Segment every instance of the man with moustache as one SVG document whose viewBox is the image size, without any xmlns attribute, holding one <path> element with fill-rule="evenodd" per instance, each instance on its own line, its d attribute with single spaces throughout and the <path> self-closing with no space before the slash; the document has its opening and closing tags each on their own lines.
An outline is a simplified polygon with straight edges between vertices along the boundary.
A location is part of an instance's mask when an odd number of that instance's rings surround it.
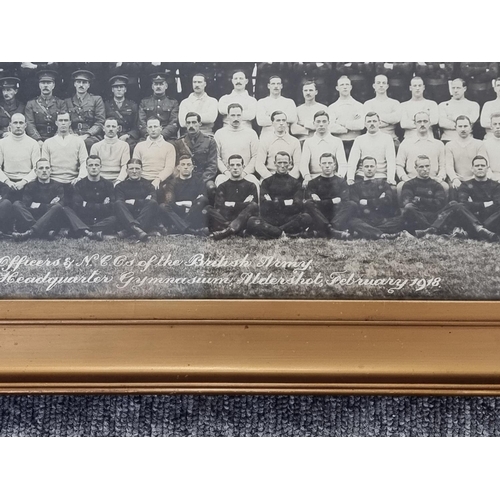
<svg viewBox="0 0 500 500">
<path fill-rule="evenodd" d="M 187 114 L 193 112 L 198 114 L 201 119 L 201 125 L 200 129 L 203 134 L 212 134 L 215 121 L 218 115 L 218 103 L 216 99 L 208 95 L 205 90 L 207 84 L 205 76 L 200 73 L 193 75 L 192 82 L 193 92 L 185 99 L 180 103 L 179 112 L 179 123 L 182 128 L 186 128 L 186 118 Z"/>
<path fill-rule="evenodd" d="M 257 189 L 255 184 L 245 179 L 243 174 L 244 170 L 244 160 L 239 154 L 233 154 L 228 159 L 228 168 L 230 172 L 230 176 L 227 181 L 218 186 L 215 198 L 215 203 L 214 207 L 209 206 L 205 209 L 207 213 L 209 221 L 209 226 L 213 232 L 211 236 L 214 240 L 221 240 L 234 235 L 241 234 L 245 231 L 249 218 L 259 214 L 258 197 Z"/>
<path fill-rule="evenodd" d="M 173 174 L 175 166 L 176 156 L 175 146 L 165 140 L 162 134 L 162 129 L 159 118 L 152 117 L 147 120 L 147 131 L 148 135 L 145 141 L 139 142 L 134 150 L 133 158 L 140 160 L 141 166 L 141 176 L 146 180 L 150 181 L 155 189 L 159 189 L 161 183 Z"/>
<path fill-rule="evenodd" d="M 414 120 L 416 113 L 423 111 L 429 115 L 431 127 L 437 125 L 439 120 L 439 112 L 437 103 L 424 97 L 425 85 L 421 77 L 413 77 L 410 83 L 410 90 L 412 95 L 411 99 L 401 104 L 401 120 L 400 125 L 404 132 L 404 138 L 410 137 L 416 135 L 416 128 Z"/>
<path fill-rule="evenodd" d="M 158 119 L 161 127 L 161 134 L 166 141 L 177 139 L 179 104 L 175 99 L 170 99 L 166 94 L 168 86 L 166 74 L 158 73 L 150 75 L 153 94 L 149 97 L 141 100 L 139 107 L 139 116 L 138 120 L 140 133 L 142 137 L 146 137 L 149 133 L 147 123 L 150 118 L 154 118 Z"/>
<path fill-rule="evenodd" d="M 4 77 L 0 79 L 0 87 L 2 91 L 2 98 L 0 101 L 0 138 L 5 138 L 10 134 L 9 127 L 12 116 L 17 113 L 24 114 L 25 109 L 25 105 L 16 99 L 17 94 L 19 89 L 20 79 L 15 77 Z"/>
<path fill-rule="evenodd" d="M 53 93 L 55 87 L 55 83 L 58 75 L 55 71 L 46 70 L 38 73 L 38 78 L 40 91 L 40 95 L 35 99 L 28 101 L 25 109 L 25 113 L 27 126 L 27 135 L 37 141 L 41 147 L 46 139 L 54 136 L 57 130 L 55 123 L 58 113 L 67 112 L 67 107 L 65 101 L 54 96 Z"/>
<path fill-rule="evenodd" d="M 26 135 L 26 121 L 24 115 L 16 113 L 11 116 L 10 127 L 11 131 L 10 135 L 0 140 L 0 182 L 4 183 L 10 190 L 6 194 L 12 202 L 21 199 L 23 188 L 36 177 L 34 168 L 40 156 L 40 148 L 37 142 Z"/>
<path fill-rule="evenodd" d="M 303 148 L 301 156 L 300 171 L 303 178 L 303 186 L 306 187 L 308 182 L 322 173 L 322 169 L 320 163 L 321 156 L 325 153 L 330 153 L 335 157 L 338 167 L 337 176 L 344 178 L 347 171 L 347 161 L 345 155 L 343 143 L 340 139 L 330 134 L 329 129 L 329 117 L 326 111 L 320 110 L 314 116 L 313 121 L 315 129 L 314 135 L 304 141 Z"/>
<path fill-rule="evenodd" d="M 278 152 L 286 152 L 290 159 L 290 175 L 297 180 L 300 176 L 300 166 L 301 150 L 299 141 L 288 133 L 288 122 L 287 115 L 283 112 L 278 110 L 273 112 L 271 116 L 271 122 L 274 130 L 272 134 L 268 134 L 264 137 L 261 135 L 256 162 L 256 170 L 262 180 L 271 177 L 277 170 L 274 160 Z"/>
<path fill-rule="evenodd" d="M 159 199 L 160 220 L 169 234 L 186 234 L 196 236 L 209 236 L 205 206 L 209 203 L 206 194 L 206 185 L 200 177 L 193 175 L 194 165 L 192 159 L 189 155 L 181 155 L 178 160 L 176 168 L 179 176 L 174 176 L 167 181 L 160 192 Z"/>
<path fill-rule="evenodd" d="M 115 230 L 116 224 L 116 218 L 113 214 L 113 206 L 115 199 L 115 194 L 112 182 L 101 177 L 101 159 L 97 156 L 91 154 L 86 160 L 87 176 L 81 180 L 76 184 L 71 206 L 75 213 L 88 228 L 84 232 L 91 239 L 101 241 L 103 240 L 103 234 L 110 234 Z"/>
<path fill-rule="evenodd" d="M 285 151 L 278 151 L 274 159 L 276 173 L 263 180 L 260 193 L 260 217 L 254 216 L 250 217 L 247 223 L 247 233 L 265 239 L 276 239 L 286 235 L 304 235 L 305 230 L 311 226 L 312 222 L 311 215 L 304 213 L 303 198 L 303 191 L 300 181 L 288 174 L 292 167 L 290 154 Z"/>
<path fill-rule="evenodd" d="M 377 167 L 377 162 L 375 158 L 367 156 L 361 160 L 361 167 L 363 174 L 363 179 L 357 181 L 350 188 L 349 192 L 351 201 L 357 205 L 357 216 L 352 218 L 349 222 L 350 229 L 366 239 L 394 239 L 398 237 L 403 227 L 403 219 L 400 217 L 393 217 L 395 200 L 394 192 L 390 185 L 384 179 L 380 179 L 375 178 Z"/>
<path fill-rule="evenodd" d="M 302 87 L 302 91 L 305 103 L 297 107 L 297 121 L 291 125 L 290 131 L 301 143 L 314 135 L 315 130 L 314 117 L 317 112 L 322 111 L 327 112 L 327 106 L 316 101 L 316 97 L 318 92 L 315 82 L 305 82 Z"/>
<path fill-rule="evenodd" d="M 396 160 L 396 167 L 397 175 L 400 180 L 398 187 L 398 192 L 400 192 L 404 183 L 412 178 L 416 177 L 415 162 L 416 158 L 420 155 L 425 155 L 429 158 L 431 166 L 430 177 L 436 180 L 442 184 L 446 191 L 448 191 L 448 186 L 445 182 L 446 172 L 445 147 L 441 141 L 435 139 L 430 128 L 430 115 L 426 112 L 422 111 L 417 113 L 414 118 L 416 129 L 416 136 L 405 138 L 399 148 Z"/>
<path fill-rule="evenodd" d="M 174 143 L 176 150 L 177 157 L 186 156 L 192 157 L 193 167 L 192 176 L 201 178 L 205 185 L 210 200 L 215 194 L 215 179 L 218 171 L 217 164 L 217 146 L 213 137 L 202 132 L 202 120 L 200 114 L 193 112 L 188 112 L 185 118 L 185 122 L 187 134 Z"/>
<path fill-rule="evenodd" d="M 297 122 L 297 112 L 295 102 L 291 99 L 282 96 L 282 91 L 283 87 L 282 80 L 279 76 L 270 76 L 268 85 L 269 95 L 266 97 L 258 100 L 257 105 L 257 112 L 256 116 L 258 125 L 262 128 L 260 136 L 260 140 L 272 136 L 274 131 L 272 116 L 277 110 L 283 112 L 287 119 L 287 133 L 291 124 Z"/>
<path fill-rule="evenodd" d="M 231 104 L 238 104 L 241 106 L 242 112 L 241 122 L 243 127 L 252 128 L 252 121 L 256 118 L 257 101 L 254 97 L 250 96 L 246 88 L 249 82 L 248 79 L 243 71 L 236 71 L 232 77 L 232 82 L 233 88 L 232 92 L 221 97 L 218 105 L 218 109 L 223 119 L 223 123 L 225 127 L 230 126 L 230 121 L 228 115 L 228 109 Z"/>
<path fill-rule="evenodd" d="M 156 200 L 156 192 L 155 188 L 150 181 L 142 178 L 142 164 L 140 159 L 132 158 L 127 165 L 127 178 L 115 187 L 115 194 L 116 198 L 114 208 L 118 226 L 122 228 L 118 233 L 119 238 L 124 238 L 131 236 L 142 242 L 146 241 L 149 237 L 147 231 L 151 230 L 155 223 L 158 210 L 158 204 Z"/>
<path fill-rule="evenodd" d="M 471 168 L 473 158 L 479 155 L 486 156 L 485 142 L 472 138 L 472 123 L 469 116 L 461 115 L 456 118 L 455 123 L 457 134 L 457 138 L 452 140 L 446 144 L 445 148 L 446 162 L 446 170 L 448 178 L 453 189 L 450 194 L 453 200 L 455 197 L 455 190 L 465 181 L 470 180 L 473 176 Z"/>
<path fill-rule="evenodd" d="M 465 95 L 467 88 L 463 79 L 457 78 L 451 82 L 451 92 L 452 98 L 448 101 L 439 104 L 439 126 L 442 131 L 441 139 L 445 144 L 449 141 L 457 138 L 458 134 L 456 130 L 455 121 L 458 116 L 467 116 L 473 126 L 478 119 L 480 114 L 480 108 L 478 103 L 468 100 Z"/>
<path fill-rule="evenodd" d="M 377 170 L 374 177 L 385 179 L 390 185 L 395 185 L 396 161 L 395 148 L 393 140 L 389 135 L 380 131 L 380 117 L 374 112 L 368 112 L 365 118 L 366 133 L 356 138 L 349 156 L 348 164 L 347 181 L 349 185 L 353 184 L 357 175 L 362 176 L 360 169 L 360 161 L 363 157 L 368 156 L 374 157 L 377 162 Z"/>
<path fill-rule="evenodd" d="M 106 118 L 114 118 L 119 126 L 118 135 L 118 140 L 126 142 L 129 146 L 129 154 L 131 154 L 140 137 L 137 121 L 138 119 L 138 105 L 133 101 L 125 97 L 128 89 L 129 77 L 122 75 L 115 75 L 108 80 L 111 87 L 111 91 L 113 95 L 112 99 L 105 101 L 105 112 Z"/>
<path fill-rule="evenodd" d="M 125 179 L 127 175 L 126 168 L 127 164 L 130 159 L 130 149 L 128 143 L 118 138 L 118 133 L 120 129 L 118 122 L 115 118 L 109 118 L 105 119 L 104 128 L 104 132 L 105 136 L 103 140 L 97 143 L 92 145 L 90 154 L 100 157 L 99 176 L 110 181 L 115 185 Z M 89 165 L 87 160 L 87 171 Z"/>
<path fill-rule="evenodd" d="M 500 229 L 500 183 L 488 178 L 488 163 L 486 158 L 478 155 L 472 161 L 471 169 L 473 173 L 473 178 L 462 183 L 458 190 L 458 200 L 450 202 L 440 213 L 436 220 L 429 228 L 416 231 L 416 237 L 423 237 L 429 234 L 443 234 L 448 228 L 453 228 L 452 236 L 461 238 L 468 236 L 492 242 L 500 240 L 497 233 Z"/>
<path fill-rule="evenodd" d="M 234 155 L 240 156 L 243 161 L 243 176 L 250 175 L 256 180 L 254 176 L 256 160 L 259 146 L 259 141 L 256 132 L 251 128 L 244 126 L 244 115 L 243 106 L 238 103 L 231 103 L 227 109 L 227 119 L 230 125 L 216 131 L 214 137 L 217 147 L 218 154 L 217 163 L 220 174 L 216 179 L 216 186 L 231 177 L 231 170 L 228 163 L 229 158 Z"/>
<path fill-rule="evenodd" d="M 380 118 L 380 131 L 389 134 L 394 141 L 397 148 L 400 144 L 395 130 L 401 119 L 401 105 L 399 101 L 388 96 L 387 92 L 389 88 L 388 79 L 386 75 L 381 74 L 376 76 L 373 85 L 375 92 L 375 97 L 364 102 L 364 114 L 371 112 L 377 113 Z"/>
<path fill-rule="evenodd" d="M 64 208 L 64 187 L 59 183 L 51 178 L 51 167 L 49 161 L 44 158 L 39 158 L 35 168 L 36 178 L 27 185 L 23 192 L 22 201 L 14 201 L 13 206 L 14 218 L 17 231 L 12 234 L 14 241 L 23 241 L 34 238 L 54 239 L 61 228 L 68 220 Z"/>
<path fill-rule="evenodd" d="M 84 142 L 88 153 L 93 144 L 102 140 L 102 128 L 105 118 L 105 108 L 104 103 L 101 97 L 88 92 L 92 81 L 96 78 L 92 72 L 85 70 L 78 70 L 72 73 L 72 78 L 76 92 L 72 97 L 65 100 L 70 117 L 72 129 L 72 132 L 82 138 Z"/>
<path fill-rule="evenodd" d="M 319 160 L 321 170 L 321 174 L 308 183 L 305 194 L 305 209 L 312 219 L 312 226 L 318 235 L 332 239 L 347 240 L 350 236 L 348 229 L 350 219 L 356 214 L 356 205 L 349 200 L 349 189 L 345 180 L 335 175 L 338 169 L 338 164 L 333 154 L 328 152 L 322 154 Z"/>
</svg>

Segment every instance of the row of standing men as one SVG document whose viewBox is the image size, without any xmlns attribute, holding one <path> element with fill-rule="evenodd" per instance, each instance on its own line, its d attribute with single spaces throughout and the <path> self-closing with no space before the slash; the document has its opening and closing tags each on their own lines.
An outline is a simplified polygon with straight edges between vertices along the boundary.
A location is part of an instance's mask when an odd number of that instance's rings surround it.
<svg viewBox="0 0 500 500">
<path fill-rule="evenodd" d="M 129 98 L 137 101 L 149 94 L 150 89 L 149 74 L 160 72 L 167 76 L 170 89 L 169 96 L 180 101 L 191 93 L 191 82 L 194 74 L 201 73 L 207 76 L 207 93 L 218 99 L 232 90 L 231 79 L 236 70 L 243 71 L 251 83 L 247 91 L 258 99 L 266 96 L 269 77 L 275 74 L 282 76 L 284 87 L 284 95 L 298 102 L 301 97 L 301 86 L 306 81 L 316 81 L 319 90 L 318 101 L 326 105 L 331 104 L 338 96 L 333 83 L 342 75 L 350 76 L 353 86 L 353 97 L 362 103 L 371 97 L 373 78 L 381 73 L 388 77 L 390 87 L 389 96 L 402 102 L 410 98 L 408 87 L 412 76 L 421 76 L 427 83 L 428 98 L 440 103 L 448 98 L 448 81 L 459 77 L 468 83 L 468 98 L 481 104 L 495 97 L 490 82 L 500 76 L 499 63 L 495 62 L 338 62 L 131 62 L 68 62 L 64 63 L 50 62 L 31 62 L 17 63 L 0 63 L 0 77 L 8 76 L 17 77 L 23 82 L 19 97 L 24 103 L 38 95 L 37 73 L 43 70 L 51 70 L 59 73 L 55 94 L 62 98 L 70 97 L 73 92 L 72 73 L 78 69 L 87 69 L 96 75 L 91 92 L 102 97 L 109 95 L 108 79 L 119 74 L 125 75 L 130 79 Z"/>
</svg>

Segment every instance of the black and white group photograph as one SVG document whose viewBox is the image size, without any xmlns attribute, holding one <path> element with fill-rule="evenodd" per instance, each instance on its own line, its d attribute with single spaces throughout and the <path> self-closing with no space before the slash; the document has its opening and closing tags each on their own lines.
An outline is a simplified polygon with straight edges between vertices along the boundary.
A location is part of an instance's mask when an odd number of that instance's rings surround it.
<svg viewBox="0 0 500 500">
<path fill-rule="evenodd" d="M 398 62 L 195 62 L 53 63 L 0 63 L 0 298 L 229 298 L 493 300 L 500 297 L 500 63 Z"/>
</svg>

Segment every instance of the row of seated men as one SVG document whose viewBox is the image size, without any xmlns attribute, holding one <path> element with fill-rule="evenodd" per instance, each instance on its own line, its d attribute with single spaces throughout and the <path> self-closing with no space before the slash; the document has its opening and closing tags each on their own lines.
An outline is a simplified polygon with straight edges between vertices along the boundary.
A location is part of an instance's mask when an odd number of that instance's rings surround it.
<svg viewBox="0 0 500 500">
<path fill-rule="evenodd" d="M 87 176 L 72 184 L 65 185 L 51 179 L 51 164 L 46 158 L 39 158 L 35 168 L 36 178 L 23 188 L 21 197 L 12 203 L 5 184 L 0 186 L 0 223 L 3 237 L 23 241 L 33 238 L 53 239 L 63 227 L 69 228 L 68 235 L 77 238 L 85 235 L 91 239 L 102 240 L 104 234 L 117 233 L 120 238 L 131 237 L 138 241 L 147 241 L 150 231 L 157 231 L 161 234 L 187 234 L 197 236 L 211 236 L 215 241 L 237 235 L 273 239 L 284 236 L 309 238 L 318 237 L 345 240 L 355 236 L 368 239 L 393 239 L 403 235 L 421 237 L 431 234 L 446 234 L 458 237 L 469 237 L 491 242 L 500 241 L 500 183 L 488 177 L 488 163 L 485 157 L 478 155 L 472 161 L 473 178 L 458 187 L 456 200 L 449 201 L 444 186 L 430 177 L 431 166 L 429 156 L 419 155 L 415 162 L 416 177 L 403 183 L 398 207 L 394 188 L 384 179 L 376 178 L 377 162 L 373 157 L 363 157 L 360 161 L 362 176 L 349 186 L 345 179 L 336 175 L 338 167 L 335 157 L 329 152 L 320 156 L 321 173 L 306 186 L 291 175 L 291 156 L 283 150 L 275 154 L 276 173 L 258 185 L 244 177 L 244 159 L 239 155 L 232 155 L 228 160 L 229 177 L 218 185 L 212 198 L 202 177 L 196 173 L 191 155 L 180 155 L 175 174 L 155 189 L 154 185 L 142 176 L 144 167 L 139 159 L 133 158 L 127 164 L 127 178 L 115 185 L 101 176 L 101 159 L 95 154 L 86 159 Z"/>
<path fill-rule="evenodd" d="M 27 121 L 27 134 L 41 143 L 56 134 L 55 120 L 58 112 L 69 111 L 73 133 L 83 137 L 89 153 L 92 145 L 102 140 L 104 122 L 107 117 L 114 117 L 120 125 L 120 139 L 126 141 L 132 150 L 136 144 L 147 137 L 147 119 L 157 117 L 162 125 L 162 135 L 166 141 L 176 140 L 186 129 L 185 119 L 188 112 L 196 112 L 201 116 L 202 132 L 210 134 L 220 127 L 228 127 L 228 106 L 234 103 L 241 104 L 243 111 L 243 125 L 261 130 L 261 138 L 272 133 L 271 114 L 278 110 L 285 112 L 290 133 L 301 141 L 313 136 L 315 131 L 313 116 L 318 111 L 323 110 L 329 113 L 331 134 L 341 139 L 347 151 L 364 129 L 364 118 L 367 112 L 377 112 L 381 119 L 381 130 L 389 134 L 396 142 L 396 148 L 401 139 L 415 135 L 413 118 L 417 111 L 426 111 L 437 136 L 446 142 L 455 136 L 454 123 L 458 116 L 467 116 L 473 125 L 473 132 L 476 138 L 492 138 L 491 115 L 500 111 L 500 80 L 490 80 L 490 86 L 498 97 L 481 104 L 466 97 L 468 89 L 466 82 L 461 77 L 447 83 L 449 99 L 439 103 L 424 96 L 427 87 L 420 75 L 411 79 L 408 88 L 411 97 L 402 103 L 389 96 L 390 85 L 388 77 L 382 73 L 376 76 L 372 85 L 375 97 L 362 102 L 355 99 L 352 94 L 354 89 L 351 77 L 344 75 L 327 83 L 339 93 L 338 98 L 328 107 L 317 100 L 319 83 L 313 80 L 302 85 L 303 103 L 297 106 L 295 101 L 284 96 L 283 77 L 276 75 L 270 75 L 267 85 L 268 96 L 257 100 L 248 93 L 249 79 L 243 71 L 236 71 L 232 76 L 233 90 L 217 99 L 206 93 L 207 82 L 204 74 L 195 74 L 192 78 L 192 93 L 179 103 L 169 96 L 168 76 L 162 72 L 150 75 L 152 94 L 139 102 L 127 98 L 130 79 L 125 75 L 113 75 L 108 82 L 113 98 L 103 100 L 101 96 L 89 93 L 96 75 L 86 70 L 77 70 L 72 75 L 74 94 L 63 100 L 54 96 L 57 75 L 54 71 L 46 70 L 38 74 L 40 94 L 25 105 L 17 98 L 21 83 L 19 78 L 7 77 L 0 78 L 2 97 L 0 104 L 0 137 L 8 137 L 10 119 L 14 113 L 24 113 Z"/>
<path fill-rule="evenodd" d="M 231 80 L 236 69 L 244 72 L 249 80 L 248 92 L 259 100 L 268 94 L 267 84 L 270 76 L 280 74 L 284 85 L 284 96 L 299 102 L 302 97 L 302 84 L 306 81 L 316 81 L 319 90 L 318 99 L 321 103 L 329 105 L 339 97 L 334 83 L 342 75 L 349 76 L 353 84 L 353 97 L 362 103 L 372 97 L 372 83 L 376 75 L 386 75 L 389 85 L 389 96 L 401 102 L 410 99 L 409 85 L 412 76 L 419 76 L 425 79 L 428 85 L 428 97 L 438 103 L 449 99 L 448 82 L 456 78 L 461 78 L 468 82 L 468 98 L 481 104 L 496 97 L 490 83 L 500 75 L 498 62 L 464 62 L 460 63 L 418 62 L 239 62 L 206 62 L 202 63 L 188 62 L 109 62 L 95 63 L 74 62 L 58 63 L 54 62 L 0 63 L 0 77 L 11 76 L 19 78 L 22 83 L 19 96 L 23 102 L 36 98 L 38 93 L 37 72 L 48 70 L 58 72 L 55 95 L 62 98 L 72 97 L 73 89 L 72 73 L 79 69 L 88 70 L 95 74 L 91 93 L 105 97 L 109 94 L 108 80 L 115 75 L 126 75 L 129 79 L 128 97 L 138 101 L 150 92 L 149 74 L 162 73 L 166 75 L 169 87 L 169 96 L 179 101 L 188 97 L 191 92 L 192 77 L 198 72 L 206 75 L 208 94 L 218 99 L 233 89 Z"/>
</svg>

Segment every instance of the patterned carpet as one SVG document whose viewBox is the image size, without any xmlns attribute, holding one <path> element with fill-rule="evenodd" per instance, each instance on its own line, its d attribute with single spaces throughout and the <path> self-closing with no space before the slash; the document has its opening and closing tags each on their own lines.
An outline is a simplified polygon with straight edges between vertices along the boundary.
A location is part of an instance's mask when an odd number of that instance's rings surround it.
<svg viewBox="0 0 500 500">
<path fill-rule="evenodd" d="M 297 396 L 182 396 L 0 396 L 0 436 L 500 436 L 500 398 L 432 397 L 319 397 Z"/>
</svg>

